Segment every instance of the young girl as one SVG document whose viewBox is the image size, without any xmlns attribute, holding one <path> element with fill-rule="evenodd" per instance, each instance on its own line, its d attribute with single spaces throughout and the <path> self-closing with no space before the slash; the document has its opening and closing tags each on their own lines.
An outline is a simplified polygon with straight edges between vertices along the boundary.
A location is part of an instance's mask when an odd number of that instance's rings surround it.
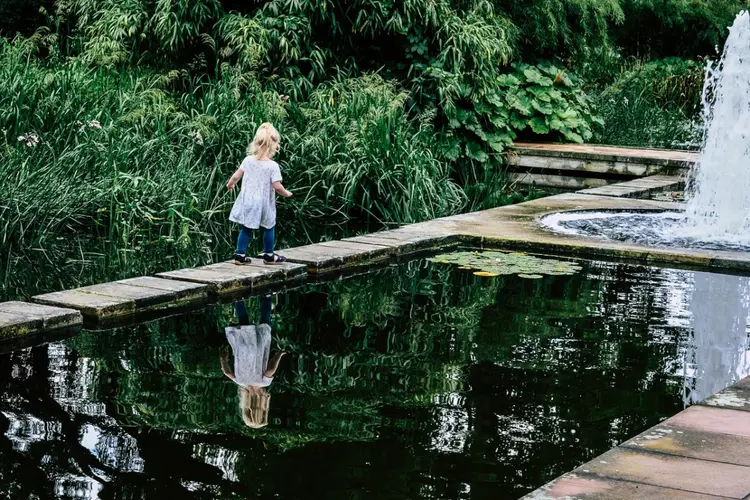
<svg viewBox="0 0 750 500">
<path fill-rule="evenodd" d="M 274 252 L 276 215 L 275 192 L 287 198 L 293 196 L 281 183 L 282 178 L 278 164 L 271 159 L 279 149 L 280 135 L 271 123 L 263 123 L 257 131 L 254 139 L 249 148 L 247 156 L 237 171 L 232 175 L 227 184 L 227 189 L 232 190 L 239 180 L 242 179 L 241 191 L 230 214 L 230 220 L 241 225 L 234 262 L 239 265 L 251 263 L 251 259 L 246 255 L 252 232 L 262 226 L 264 230 L 263 243 L 263 261 L 267 264 L 283 263 L 286 259 Z"/>
</svg>

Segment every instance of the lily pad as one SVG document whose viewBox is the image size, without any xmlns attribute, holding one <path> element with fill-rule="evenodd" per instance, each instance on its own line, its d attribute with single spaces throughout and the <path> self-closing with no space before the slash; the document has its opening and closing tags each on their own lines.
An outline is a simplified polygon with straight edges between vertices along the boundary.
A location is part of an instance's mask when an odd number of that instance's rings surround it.
<svg viewBox="0 0 750 500">
<path fill-rule="evenodd" d="M 581 270 L 580 266 L 574 262 L 538 257 L 518 252 L 485 251 L 483 252 L 460 251 L 432 257 L 430 261 L 437 263 L 457 265 L 459 269 L 474 271 L 474 275 L 481 276 L 518 275 L 527 279 L 539 279 L 546 275 L 571 275 Z"/>
<path fill-rule="evenodd" d="M 494 277 L 499 276 L 499 274 L 483 271 L 478 271 L 473 273 L 475 276 L 486 277 Z"/>
</svg>

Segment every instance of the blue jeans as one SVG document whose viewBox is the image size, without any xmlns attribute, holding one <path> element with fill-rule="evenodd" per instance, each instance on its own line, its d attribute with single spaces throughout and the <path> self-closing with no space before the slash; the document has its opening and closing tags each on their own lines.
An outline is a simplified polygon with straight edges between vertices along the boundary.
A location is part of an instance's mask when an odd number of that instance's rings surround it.
<svg viewBox="0 0 750 500">
<path fill-rule="evenodd" d="M 269 295 L 261 298 L 260 305 L 260 324 L 266 324 L 270 325 L 272 308 L 272 297 Z M 240 325 L 245 326 L 250 324 L 249 315 L 244 301 L 239 301 L 235 303 L 235 311 Z"/>
<path fill-rule="evenodd" d="M 244 255 L 246 254 L 249 243 L 252 238 L 253 230 L 241 225 L 237 243 L 237 254 Z M 274 254 L 275 236 L 275 227 L 268 229 L 264 228 L 263 237 L 263 252 L 267 254 Z"/>
</svg>

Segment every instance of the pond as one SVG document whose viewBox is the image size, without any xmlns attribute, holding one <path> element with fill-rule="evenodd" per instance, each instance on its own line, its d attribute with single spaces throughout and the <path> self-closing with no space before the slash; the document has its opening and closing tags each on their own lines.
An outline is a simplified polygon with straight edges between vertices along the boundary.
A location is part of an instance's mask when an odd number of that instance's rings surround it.
<svg viewBox="0 0 750 500">
<path fill-rule="evenodd" d="M 749 373 L 747 320 L 748 278 L 602 262 L 582 262 L 576 273 L 530 280 L 516 275 L 486 277 L 440 262 L 417 261 L 340 281 L 310 285 L 265 299 L 258 297 L 135 326 L 104 332 L 83 332 L 58 342 L 0 355 L 0 491 L 13 498 L 181 498 L 470 499 L 516 499 Z M 270 311 L 271 354 L 286 351 L 266 389 L 249 391 L 232 381 L 240 378 L 227 337 L 237 334 L 238 315 L 245 308 L 251 324 Z"/>
</svg>

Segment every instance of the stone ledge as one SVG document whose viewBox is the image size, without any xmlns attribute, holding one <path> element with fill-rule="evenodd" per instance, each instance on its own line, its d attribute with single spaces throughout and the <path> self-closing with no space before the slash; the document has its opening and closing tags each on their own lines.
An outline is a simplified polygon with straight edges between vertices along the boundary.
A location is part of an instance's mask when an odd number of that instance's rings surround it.
<svg viewBox="0 0 750 500">
<path fill-rule="evenodd" d="M 90 286 L 64 291 L 40 295 L 31 298 L 36 303 L 69 308 L 79 310 L 84 316 L 92 318 L 100 318 L 133 314 L 138 310 L 174 307 L 192 301 L 196 301 L 204 299 L 206 295 L 206 286 L 194 284 L 183 284 L 176 286 L 166 283 L 158 283 L 166 280 L 149 277 L 142 277 Z"/>
<path fill-rule="evenodd" d="M 258 263 L 239 266 L 230 261 L 195 268 L 191 268 L 156 274 L 157 277 L 171 280 L 201 284 L 207 287 L 208 292 L 215 295 L 248 291 L 265 286 L 269 286 L 275 283 L 284 283 L 294 279 L 303 279 L 306 274 L 305 266 L 289 263 L 269 265 Z"/>
<path fill-rule="evenodd" d="M 82 325 L 82 316 L 79 311 L 68 308 L 53 307 L 45 305 L 15 301 L 0 303 L 0 338 L 16 337 L 44 331 L 76 327 Z"/>
</svg>

